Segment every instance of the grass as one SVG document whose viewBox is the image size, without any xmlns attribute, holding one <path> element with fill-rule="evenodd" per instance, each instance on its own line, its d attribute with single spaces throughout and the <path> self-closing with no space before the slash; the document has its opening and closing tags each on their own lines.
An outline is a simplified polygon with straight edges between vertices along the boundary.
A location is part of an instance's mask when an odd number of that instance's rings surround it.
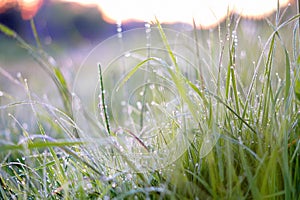
<svg viewBox="0 0 300 200">
<path fill-rule="evenodd" d="M 20 101 L 14 93 L 1 88 L 0 95 L 0 126 L 1 130 L 0 141 L 0 195 L 1 199 L 151 199 L 300 199 L 300 141 L 300 112 L 299 107 L 300 97 L 300 66 L 298 21 L 299 14 L 284 20 L 278 11 L 274 23 L 268 21 L 264 28 L 269 30 L 268 36 L 249 45 L 249 35 L 243 36 L 240 19 L 229 16 L 225 24 L 219 26 L 217 30 L 209 32 L 195 30 L 192 34 L 197 42 L 196 46 L 187 46 L 193 52 L 192 56 L 183 61 L 179 59 L 178 47 L 173 45 L 173 41 L 157 20 L 151 34 L 158 33 L 164 54 L 158 57 L 149 48 L 144 55 L 145 59 L 139 59 L 125 70 L 111 71 L 114 66 L 107 66 L 106 70 L 102 71 L 102 66 L 98 66 L 99 79 L 96 94 L 100 94 L 100 109 L 96 108 L 96 117 L 89 108 L 82 108 L 80 100 L 76 93 L 72 93 L 59 67 L 49 60 L 49 56 L 43 50 L 32 19 L 31 24 L 37 43 L 37 47 L 28 44 L 12 30 L 0 24 L 0 31 L 20 44 L 52 79 L 57 88 L 61 102 L 56 105 L 34 93 L 30 88 L 30 78 L 14 77 L 1 68 L 1 76 L 10 84 L 17 85 L 26 96 Z M 141 108 L 122 114 L 118 106 L 131 89 L 137 92 L 143 91 L 144 97 L 135 101 L 141 102 Z M 162 154 L 164 159 L 174 160 L 165 166 L 152 159 L 139 160 L 126 154 L 124 150 L 158 156 L 155 150 L 164 147 L 169 148 L 169 154 Z M 80 110 L 86 127 L 76 122 L 76 102 Z M 181 145 L 186 147 L 178 159 L 172 156 L 172 151 L 179 150 Z M 121 77 L 117 85 L 117 89 L 113 88 L 112 75 Z M 141 133 L 146 130 L 157 136 L 150 138 L 144 137 Z M 154 88 L 160 85 L 168 88 L 170 92 L 163 92 Z M 146 165 L 148 161 L 149 166 L 159 166 L 143 170 L 137 163 Z M 173 105 L 172 110 L 167 110 L 166 103 Z M 136 84 L 146 80 L 146 83 L 137 88 Z M 110 162 L 122 168 L 111 167 Z M 111 96 L 119 91 L 121 96 Z M 133 146 L 128 146 L 127 142 L 133 142 Z M 148 104 L 149 98 L 154 103 Z M 192 63 L 190 69 L 187 63 Z M 86 136 L 92 134 L 92 139 Z M 177 101 L 172 104 L 174 97 Z M 118 103 L 108 104 L 112 101 Z"/>
</svg>

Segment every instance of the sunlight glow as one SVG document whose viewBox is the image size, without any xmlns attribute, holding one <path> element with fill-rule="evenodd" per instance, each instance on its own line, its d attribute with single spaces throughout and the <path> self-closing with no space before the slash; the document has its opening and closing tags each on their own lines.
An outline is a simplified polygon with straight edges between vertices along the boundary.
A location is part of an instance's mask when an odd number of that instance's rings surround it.
<svg viewBox="0 0 300 200">
<path fill-rule="evenodd" d="M 131 21 L 143 21 L 147 22 L 152 21 L 157 17 L 160 22 L 167 23 L 174 23 L 178 22 L 191 24 L 194 19 L 198 27 L 207 28 L 214 26 L 220 23 L 228 14 L 235 13 L 247 18 L 263 18 L 269 15 L 277 9 L 277 0 L 226 0 L 186 0 L 182 1 L 164 0 L 128 0 L 124 1 L 120 0 L 63 0 L 58 0 L 60 1 L 78 3 L 84 5 L 90 5 L 98 6 L 105 20 L 111 23 Z M 279 0 L 280 7 L 284 7 L 289 4 L 289 0 Z"/>
<path fill-rule="evenodd" d="M 25 20 L 31 19 L 37 12 L 41 6 L 43 2 L 43 0 L 1 0 L 0 3 L 0 13 L 3 12 L 8 9 L 13 7 L 17 7 L 20 9 L 22 18 Z"/>
<path fill-rule="evenodd" d="M 182 1 L 164 0 L 94 0 L 52 0 L 52 2 L 64 2 L 75 3 L 89 7 L 98 7 L 106 21 L 111 23 L 131 21 L 141 21 L 146 22 L 153 21 L 156 16 L 161 23 L 174 23 L 178 22 L 191 24 L 194 19 L 198 27 L 207 28 L 214 26 L 221 22 L 228 14 L 235 13 L 244 17 L 253 18 L 263 18 L 269 15 L 277 9 L 277 0 L 226 0 L 186 0 Z M 16 6 L 19 7 L 23 19 L 29 19 L 34 16 L 42 4 L 44 0 L 0 0 L 0 12 L 8 8 Z M 284 7 L 288 5 L 291 0 L 279 0 L 280 7 Z"/>
<path fill-rule="evenodd" d="M 19 3 L 19 7 L 21 11 L 22 18 L 25 19 L 31 19 L 37 12 L 41 6 L 43 2 L 43 0 L 20 0 Z"/>
</svg>

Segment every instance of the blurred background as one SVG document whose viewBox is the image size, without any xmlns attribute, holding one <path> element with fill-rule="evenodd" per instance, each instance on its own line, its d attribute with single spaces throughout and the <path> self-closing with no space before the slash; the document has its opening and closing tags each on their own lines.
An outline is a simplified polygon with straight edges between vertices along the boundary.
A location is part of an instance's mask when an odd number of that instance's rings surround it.
<svg viewBox="0 0 300 200">
<path fill-rule="evenodd" d="M 221 1 L 215 0 L 207 0 L 163 1 L 154 0 L 150 1 L 136 0 L 129 0 L 125 1 L 117 0 L 0 0 L 0 22 L 15 31 L 26 41 L 36 47 L 30 21 L 33 18 L 43 49 L 53 57 L 61 68 L 66 77 L 73 77 L 75 72 L 73 72 L 81 63 L 91 50 L 102 41 L 115 34 L 120 30 L 124 31 L 140 27 L 144 27 L 145 23 L 155 20 L 155 16 L 166 26 L 182 31 L 193 32 L 193 19 L 197 27 L 202 33 L 203 40 L 207 42 L 208 35 L 213 32 L 217 34 L 219 24 L 224 27 L 224 22 L 229 12 L 243 17 L 240 22 L 243 35 L 250 41 L 253 35 L 256 41 L 258 36 L 268 35 L 272 30 L 268 25 L 265 19 L 266 18 L 273 22 L 275 21 L 275 12 L 279 2 L 280 12 L 286 12 L 283 18 L 288 18 L 296 13 L 296 1 L 290 0 L 265 0 L 261 1 L 257 0 L 250 1 L 236 0 Z M 35 62 L 24 49 L 19 46 L 16 41 L 0 33 L 0 67 L 3 68 L 14 75 L 21 71 L 24 77 L 30 76 L 32 68 L 35 73 L 43 75 Z M 33 87 L 41 87 L 47 81 L 38 82 L 34 79 Z M 4 79 L 1 77 L 0 84 L 0 91 L 5 90 Z"/>
<path fill-rule="evenodd" d="M 38 33 L 42 42 L 46 47 L 54 43 L 59 43 L 62 48 L 74 48 L 78 45 L 83 46 L 94 45 L 116 33 L 117 29 L 115 24 L 123 22 L 122 31 L 138 27 L 143 27 L 144 23 L 155 19 L 155 16 L 163 23 L 173 24 L 173 27 L 185 30 L 191 27 L 194 19 L 196 26 L 200 29 L 211 29 L 222 23 L 229 13 L 234 13 L 248 19 L 256 19 L 255 23 L 260 23 L 261 19 L 272 16 L 277 8 L 277 0 L 252 1 L 234 0 L 223 1 L 213 0 L 190 0 L 173 2 L 168 0 L 164 1 L 159 1 L 129 0 L 125 1 L 115 0 L 17 0 L 0 0 L 0 22 L 14 30 L 26 40 L 32 41 L 33 35 L 30 26 L 29 19 L 34 18 Z M 296 7 L 294 0 L 278 0 L 281 10 L 288 6 L 292 7 Z M 1 43 L 4 35 L 0 34 Z M 293 8 L 287 12 L 292 12 Z"/>
</svg>

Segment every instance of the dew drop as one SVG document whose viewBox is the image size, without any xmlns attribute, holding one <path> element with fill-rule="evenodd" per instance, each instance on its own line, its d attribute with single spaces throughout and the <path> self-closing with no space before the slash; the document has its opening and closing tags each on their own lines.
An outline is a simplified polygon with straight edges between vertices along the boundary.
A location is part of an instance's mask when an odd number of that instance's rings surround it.
<svg viewBox="0 0 300 200">
<path fill-rule="evenodd" d="M 173 70 L 175 69 L 173 65 L 169 66 L 170 69 Z"/>
<path fill-rule="evenodd" d="M 239 143 L 240 144 L 242 145 L 243 143 L 241 136 L 238 137 Z"/>
<path fill-rule="evenodd" d="M 234 41 L 235 46 L 237 46 L 238 42 L 237 36 L 236 38 L 235 36 Z"/>
<path fill-rule="evenodd" d="M 129 52 L 127 52 L 123 55 L 127 58 L 131 56 L 131 53 Z"/>
<path fill-rule="evenodd" d="M 121 101 L 121 105 L 124 106 L 126 106 L 126 101 Z"/>
<path fill-rule="evenodd" d="M 51 65 L 55 66 L 56 64 L 56 62 L 54 58 L 50 56 L 48 57 L 48 61 Z"/>
<path fill-rule="evenodd" d="M 22 76 L 20 72 L 17 73 L 17 78 L 21 78 Z"/>
<path fill-rule="evenodd" d="M 23 123 L 22 126 L 25 130 L 28 130 L 28 124 L 27 123 Z"/>
<path fill-rule="evenodd" d="M 149 23 L 145 23 L 146 33 L 147 34 L 149 34 L 151 31 L 151 25 Z"/>
<path fill-rule="evenodd" d="M 152 84 L 148 87 L 152 90 L 155 89 L 155 85 L 153 84 Z"/>
<path fill-rule="evenodd" d="M 264 75 L 260 75 L 259 78 L 259 80 L 262 84 L 264 81 L 264 77 L 265 79 Z"/>
<path fill-rule="evenodd" d="M 131 175 L 133 174 L 127 174 L 126 177 L 127 180 L 131 180 L 133 176 Z"/>
<path fill-rule="evenodd" d="M 118 38 L 122 38 L 122 22 L 121 21 L 117 21 L 116 26 L 117 24 L 117 36 Z"/>
<path fill-rule="evenodd" d="M 137 108 L 140 110 L 142 110 L 142 104 L 139 100 L 136 104 L 137 104 Z"/>
<path fill-rule="evenodd" d="M 92 188 L 92 184 L 90 183 L 88 183 L 87 186 L 88 189 L 91 189 Z"/>
<path fill-rule="evenodd" d="M 118 33 L 122 32 L 122 28 L 120 27 L 118 27 L 117 30 Z"/>
<path fill-rule="evenodd" d="M 132 108 L 129 106 L 127 110 L 128 114 L 130 115 L 132 112 Z"/>
<path fill-rule="evenodd" d="M 246 51 L 244 50 L 242 50 L 240 54 L 240 58 L 242 59 L 246 58 Z"/>
<path fill-rule="evenodd" d="M 106 195 L 103 197 L 103 200 L 110 200 L 110 197 Z"/>
<path fill-rule="evenodd" d="M 164 91 L 164 87 L 163 86 L 159 86 L 158 89 L 160 92 Z"/>
<path fill-rule="evenodd" d="M 158 104 L 154 101 L 151 101 L 151 105 L 156 105 Z"/>
</svg>

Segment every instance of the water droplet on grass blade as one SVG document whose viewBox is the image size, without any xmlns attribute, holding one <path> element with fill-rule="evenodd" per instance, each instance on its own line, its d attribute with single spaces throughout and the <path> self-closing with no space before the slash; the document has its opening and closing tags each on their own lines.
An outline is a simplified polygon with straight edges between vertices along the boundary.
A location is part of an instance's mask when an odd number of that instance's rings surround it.
<svg viewBox="0 0 300 200">
<path fill-rule="evenodd" d="M 148 87 L 152 90 L 155 89 L 155 85 L 153 84 L 152 84 Z"/>
<path fill-rule="evenodd" d="M 131 175 L 130 173 L 126 175 L 126 180 L 130 181 L 132 178 L 133 177 L 132 174 Z"/>
<path fill-rule="evenodd" d="M 28 130 L 28 124 L 27 123 L 23 123 L 22 126 L 25 130 Z"/>
<path fill-rule="evenodd" d="M 241 136 L 238 137 L 239 144 L 243 145 L 243 142 Z"/>
<path fill-rule="evenodd" d="M 52 66 L 56 66 L 56 62 L 54 58 L 50 56 L 48 57 L 48 61 Z"/>
<path fill-rule="evenodd" d="M 129 115 L 131 114 L 133 110 L 132 110 L 131 106 L 128 106 L 127 111 Z"/>
<path fill-rule="evenodd" d="M 123 55 L 127 58 L 131 56 L 131 53 L 129 52 L 127 52 Z"/>
<path fill-rule="evenodd" d="M 17 74 L 17 78 L 19 78 L 19 80 L 22 76 L 21 72 L 18 72 Z"/>
<path fill-rule="evenodd" d="M 118 38 L 122 38 L 122 22 L 121 21 L 117 21 L 116 26 L 117 24 L 117 36 Z"/>
<path fill-rule="evenodd" d="M 142 104 L 139 100 L 136 104 L 137 104 L 137 108 L 140 110 L 142 110 Z"/>
<path fill-rule="evenodd" d="M 103 200 L 110 200 L 110 197 L 106 195 L 103 197 Z"/>
</svg>

